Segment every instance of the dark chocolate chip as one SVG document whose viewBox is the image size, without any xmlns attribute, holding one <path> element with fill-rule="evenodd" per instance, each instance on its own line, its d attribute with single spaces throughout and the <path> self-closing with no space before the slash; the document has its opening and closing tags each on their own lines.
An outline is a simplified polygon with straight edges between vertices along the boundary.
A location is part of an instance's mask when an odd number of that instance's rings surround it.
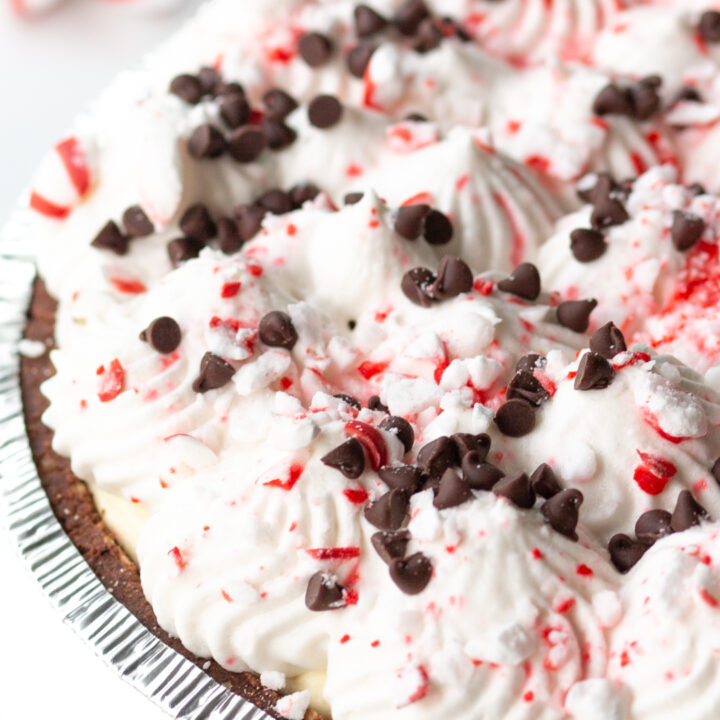
<svg viewBox="0 0 720 720">
<path fill-rule="evenodd" d="M 715 460 L 715 461 L 711 469 L 711 473 L 716 481 L 720 486 L 720 458 Z"/>
<path fill-rule="evenodd" d="M 204 393 L 225 386 L 231 379 L 235 373 L 235 369 L 222 358 L 210 352 L 206 352 L 202 359 L 200 367 L 200 374 L 193 384 L 193 390 L 198 393 Z"/>
<path fill-rule="evenodd" d="M 443 31 L 433 19 L 427 18 L 421 22 L 413 42 L 412 46 L 415 51 L 422 54 L 432 51 L 440 46 L 444 37 Z"/>
<path fill-rule="evenodd" d="M 403 489 L 396 488 L 383 495 L 374 502 L 366 506 L 364 510 L 364 517 L 371 524 L 381 530 L 399 530 L 408 518 L 409 494 Z"/>
<path fill-rule="evenodd" d="M 170 92 L 176 95 L 189 104 L 198 104 L 202 98 L 204 93 L 202 84 L 196 76 L 188 74 L 182 74 L 175 77 L 170 84 Z"/>
<path fill-rule="evenodd" d="M 354 10 L 354 15 L 355 31 L 358 37 L 363 38 L 371 36 L 385 29 L 389 22 L 380 14 L 372 8 L 364 4 L 358 4 Z"/>
<path fill-rule="evenodd" d="M 380 479 L 391 489 L 401 488 L 411 494 L 417 491 L 420 486 L 422 477 L 422 472 L 419 467 L 406 465 L 399 465 L 395 466 L 382 466 L 378 472 Z"/>
<path fill-rule="evenodd" d="M 346 194 L 343 199 L 345 205 L 354 205 L 359 203 L 364 197 L 364 193 L 360 192 L 352 192 Z"/>
<path fill-rule="evenodd" d="M 590 229 L 576 229 L 570 234 L 571 250 L 576 260 L 583 263 L 588 263 L 597 259 L 603 255 L 608 247 L 604 237 L 600 232 Z"/>
<path fill-rule="evenodd" d="M 372 395 L 368 400 L 367 406 L 370 410 L 389 413 L 389 409 L 381 400 L 380 396 L 376 395 Z"/>
<path fill-rule="evenodd" d="M 490 463 L 486 462 L 482 454 L 475 451 L 471 451 L 462 458 L 461 466 L 464 480 L 466 481 L 471 489 L 477 490 L 490 491 L 505 475 L 499 468 Z"/>
<path fill-rule="evenodd" d="M 530 482 L 536 494 L 546 499 L 553 497 L 562 491 L 562 489 L 552 468 L 546 463 L 541 463 L 530 476 Z"/>
<path fill-rule="evenodd" d="M 274 88 L 267 91 L 263 96 L 263 102 L 270 116 L 278 119 L 283 120 L 298 107 L 298 103 L 290 94 L 283 90 L 278 88 Z"/>
<path fill-rule="evenodd" d="M 507 400 L 518 399 L 525 400 L 534 406 L 539 407 L 544 401 L 548 399 L 549 395 L 545 388 L 530 371 L 520 371 L 514 376 L 508 385 L 506 395 Z"/>
<path fill-rule="evenodd" d="M 706 195 L 707 191 L 705 187 L 700 183 L 696 183 L 689 184 L 686 189 L 694 196 Z"/>
<path fill-rule="evenodd" d="M 423 234 L 425 241 L 431 245 L 443 245 L 449 243 L 452 239 L 454 232 L 452 224 L 449 218 L 443 213 L 437 210 L 433 209 L 424 217 L 424 229 Z"/>
<path fill-rule="evenodd" d="M 707 518 L 707 512 L 693 497 L 689 491 L 683 489 L 678 496 L 675 508 L 672 514 L 671 521 L 671 528 L 676 532 L 681 532 L 699 524 L 703 520 Z"/>
<path fill-rule="evenodd" d="M 331 40 L 326 36 L 317 32 L 308 32 L 301 37 L 298 44 L 298 51 L 303 60 L 311 67 L 318 67 L 328 62 L 333 52 L 333 45 Z"/>
<path fill-rule="evenodd" d="M 704 232 L 706 225 L 705 221 L 698 216 L 685 211 L 675 210 L 672 217 L 671 236 L 673 244 L 677 250 L 682 251 L 688 250 L 700 240 Z"/>
<path fill-rule="evenodd" d="M 181 264 L 187 261 L 198 257 L 205 245 L 202 241 L 191 238 L 178 238 L 168 242 L 167 249 L 169 258 L 173 267 L 177 267 Z"/>
<path fill-rule="evenodd" d="M 529 509 L 533 507 L 536 500 L 536 496 L 528 478 L 527 474 L 523 473 L 513 477 L 505 477 L 495 484 L 492 491 L 497 495 L 506 498 L 518 507 L 525 509 Z"/>
<path fill-rule="evenodd" d="M 430 291 L 431 295 L 439 300 L 449 299 L 472 290 L 474 278 L 472 272 L 467 264 L 458 257 L 446 255 L 442 258 L 439 266 L 435 283 L 431 286 Z"/>
<path fill-rule="evenodd" d="M 155 319 L 141 335 L 142 339 L 146 340 L 157 352 L 164 354 L 169 354 L 175 351 L 181 342 L 182 336 L 180 328 L 177 322 L 171 317 L 164 316 Z"/>
<path fill-rule="evenodd" d="M 414 303 L 422 307 L 430 307 L 435 301 L 430 293 L 430 289 L 437 278 L 428 268 L 414 268 L 404 274 L 401 285 L 401 288 L 406 297 Z"/>
<path fill-rule="evenodd" d="M 601 229 L 625 223 L 630 218 L 622 202 L 616 198 L 609 197 L 599 201 L 595 206 L 591 215 L 591 223 L 593 228 L 597 229 Z"/>
<path fill-rule="evenodd" d="M 612 82 L 601 89 L 594 101 L 593 106 L 593 110 L 594 114 L 599 116 L 610 115 L 620 115 L 629 117 L 633 117 L 635 109 L 632 94 L 628 88 L 622 88 Z"/>
<path fill-rule="evenodd" d="M 441 478 L 437 494 L 434 499 L 433 504 L 438 509 L 446 509 L 458 506 L 473 498 L 469 483 L 452 468 L 448 468 L 443 474 Z"/>
<path fill-rule="evenodd" d="M 577 192 L 579 198 L 585 202 L 595 205 L 597 203 L 610 197 L 611 193 L 615 192 L 619 189 L 617 184 L 609 174 L 605 173 L 597 173 L 595 176 L 595 184 L 590 187 Z"/>
<path fill-rule="evenodd" d="M 222 217 L 217 222 L 217 229 L 218 243 L 221 251 L 226 254 L 232 254 L 240 250 L 243 244 L 243 240 L 240 237 L 236 223 L 232 218 Z"/>
<path fill-rule="evenodd" d="M 435 478 L 440 478 L 448 467 L 458 464 L 459 460 L 458 451 L 457 447 L 450 437 L 442 436 L 425 445 L 419 452 L 417 458 L 417 463 L 426 473 Z"/>
<path fill-rule="evenodd" d="M 344 109 L 339 100 L 334 95 L 318 95 L 310 103 L 308 107 L 308 117 L 311 124 L 320 129 L 327 129 L 332 127 L 339 123 L 342 117 Z"/>
<path fill-rule="evenodd" d="M 146 237 L 150 235 L 154 232 L 154 227 L 144 210 L 138 205 L 127 208 L 123 215 L 123 227 L 127 236 L 135 238 Z"/>
<path fill-rule="evenodd" d="M 390 576 L 393 581 L 402 592 L 409 595 L 416 595 L 423 591 L 427 586 L 432 576 L 433 569 L 431 561 L 421 553 L 416 553 L 406 558 L 394 560 L 390 566 Z"/>
<path fill-rule="evenodd" d="M 698 31 L 700 35 L 705 42 L 712 43 L 720 42 L 720 12 L 713 10 L 707 10 L 701 15 L 698 27 Z"/>
<path fill-rule="evenodd" d="M 533 407 L 527 401 L 519 399 L 511 399 L 504 403 L 498 410 L 495 417 L 495 422 L 499 430 L 505 435 L 512 437 L 520 437 L 526 435 L 532 431 L 535 425 L 535 413 Z"/>
<path fill-rule="evenodd" d="M 574 383 L 575 390 L 585 391 L 603 389 L 609 386 L 614 378 L 615 372 L 611 364 L 603 357 L 597 353 L 591 351 L 586 353 L 582 356 Z"/>
<path fill-rule="evenodd" d="M 516 366 L 516 372 L 528 371 L 533 372 L 536 370 L 544 368 L 547 362 L 546 358 L 536 353 L 529 353 L 518 359 Z"/>
<path fill-rule="evenodd" d="M 579 509 L 584 499 L 582 493 L 575 489 L 565 489 L 555 494 L 543 503 L 541 511 L 547 521 L 555 531 L 573 540 L 577 540 L 576 529 L 579 517 Z"/>
<path fill-rule="evenodd" d="M 410 533 L 406 530 L 399 530 L 392 532 L 383 531 L 375 533 L 371 536 L 371 544 L 379 556 L 386 564 L 390 564 L 395 560 L 404 558 L 411 538 Z"/>
<path fill-rule="evenodd" d="M 515 268 L 509 277 L 499 282 L 497 286 L 501 291 L 510 293 L 524 299 L 532 301 L 537 299 L 540 293 L 541 287 L 541 282 L 539 273 L 535 265 L 528 263 L 523 263 Z"/>
<path fill-rule="evenodd" d="M 197 77 L 199 81 L 204 95 L 213 95 L 221 81 L 220 75 L 214 68 L 208 67 L 204 67 L 198 72 Z"/>
<path fill-rule="evenodd" d="M 407 36 L 411 36 L 415 35 L 419 28 L 422 21 L 430 16 L 430 12 L 427 6 L 423 0 L 405 0 L 398 9 L 393 19 L 393 23 L 400 33 Z"/>
<path fill-rule="evenodd" d="M 244 164 L 254 162 L 261 154 L 266 146 L 266 138 L 264 133 L 254 128 L 244 128 L 234 131 L 229 139 L 227 147 L 232 158 L 237 161 Z"/>
<path fill-rule="evenodd" d="M 216 87 L 213 93 L 216 97 L 221 97 L 230 94 L 239 94 L 245 96 L 245 91 L 242 85 L 236 82 L 220 82 Z"/>
<path fill-rule="evenodd" d="M 663 537 L 672 534 L 673 530 L 671 526 L 672 515 L 668 511 L 660 509 L 654 509 L 646 512 L 638 518 L 635 527 L 635 534 L 638 540 L 647 544 L 652 544 Z"/>
<path fill-rule="evenodd" d="M 180 220 L 180 227 L 187 237 L 204 242 L 216 237 L 217 229 L 206 206 L 198 203 L 191 206 L 185 211 Z"/>
<path fill-rule="evenodd" d="M 289 192 L 289 195 L 294 209 L 300 209 L 307 201 L 313 201 L 320 193 L 320 189 L 312 183 L 301 183 L 292 187 Z"/>
<path fill-rule="evenodd" d="M 221 132 L 211 124 L 203 124 L 196 128 L 193 132 L 188 141 L 188 152 L 190 156 L 197 160 L 206 159 L 215 159 L 221 157 L 225 149 L 225 141 Z"/>
<path fill-rule="evenodd" d="M 237 93 L 223 95 L 219 102 L 220 115 L 230 129 L 236 129 L 248 123 L 251 116 L 251 109 L 249 104 L 244 95 Z"/>
<path fill-rule="evenodd" d="M 620 573 L 627 573 L 640 560 L 646 551 L 648 546 L 631 538 L 624 534 L 616 534 L 610 540 L 608 544 L 608 549 L 612 562 Z"/>
<path fill-rule="evenodd" d="M 345 607 L 346 603 L 344 596 L 344 588 L 336 581 L 334 577 L 324 572 L 317 572 L 310 579 L 306 590 L 305 603 L 308 609 L 315 612 L 329 611 L 339 609 Z"/>
<path fill-rule="evenodd" d="M 589 319 L 592 312 L 597 306 L 597 302 L 594 298 L 589 300 L 567 301 L 560 303 L 556 310 L 558 322 L 563 326 L 576 332 L 581 333 L 586 332 L 589 326 Z"/>
<path fill-rule="evenodd" d="M 355 409 L 359 411 L 362 409 L 362 405 L 357 399 L 352 396 L 348 394 L 342 393 L 338 393 L 333 395 L 333 397 L 342 401 Z"/>
<path fill-rule="evenodd" d="M 256 203 L 259 206 L 274 215 L 283 215 L 293 210 L 293 203 L 290 194 L 278 188 L 274 188 L 267 191 L 257 198 Z"/>
<path fill-rule="evenodd" d="M 351 75 L 359 79 L 363 78 L 372 57 L 378 46 L 370 43 L 360 43 L 349 51 L 346 60 L 347 67 Z"/>
<path fill-rule="evenodd" d="M 404 119 L 405 121 L 421 123 L 425 123 L 429 122 L 427 116 L 418 112 L 411 112 L 406 115 Z"/>
<path fill-rule="evenodd" d="M 298 335 L 296 330 L 289 315 L 280 311 L 271 311 L 262 318 L 259 325 L 259 338 L 266 345 L 270 347 L 280 347 L 291 351 L 298 339 Z"/>
<path fill-rule="evenodd" d="M 491 444 L 491 438 L 485 433 L 478 434 L 458 433 L 453 435 L 451 439 L 456 445 L 458 452 L 458 458 L 463 459 L 469 452 L 476 452 L 481 459 L 485 460 L 489 452 Z"/>
<path fill-rule="evenodd" d="M 591 337 L 589 343 L 590 350 L 598 354 L 607 359 L 612 359 L 616 354 L 627 351 L 627 348 L 623 334 L 612 322 L 608 322 L 596 331 Z"/>
<path fill-rule="evenodd" d="M 266 213 L 265 209 L 256 205 L 242 205 L 236 207 L 233 212 L 240 238 L 244 242 L 248 241 L 255 237 L 262 227 L 262 223 Z"/>
<path fill-rule="evenodd" d="M 421 204 L 417 204 L 398 208 L 396 213 L 394 225 L 395 231 L 402 237 L 409 240 L 417 240 L 423 233 L 425 226 L 425 219 L 432 210 L 428 205 Z"/>
<path fill-rule="evenodd" d="M 660 78 L 656 76 L 653 76 L 643 79 L 631 85 L 630 90 L 633 106 L 633 116 L 636 120 L 643 121 L 647 120 L 654 116 L 659 110 L 661 105 L 661 100 L 657 90 L 661 82 Z"/>
<path fill-rule="evenodd" d="M 265 117 L 262 122 L 262 129 L 264 136 L 264 141 L 271 150 L 278 151 L 285 149 L 294 143 L 297 139 L 297 134 L 295 130 L 284 123 L 281 119 L 272 117 Z"/>
<path fill-rule="evenodd" d="M 350 438 L 321 458 L 321 462 L 330 467 L 337 469 L 346 477 L 350 479 L 355 479 L 361 476 L 365 469 L 365 457 L 363 447 L 359 440 L 355 438 Z"/>
<path fill-rule="evenodd" d="M 381 429 L 395 435 L 403 445 L 406 454 L 412 449 L 414 443 L 415 435 L 414 431 L 410 423 L 402 417 L 396 416 L 390 416 L 382 421 L 380 425 Z"/>
<path fill-rule="evenodd" d="M 104 226 L 90 244 L 96 248 L 111 251 L 118 255 L 123 255 L 127 253 L 129 245 L 129 238 L 121 232 L 117 224 L 111 220 Z"/>
</svg>

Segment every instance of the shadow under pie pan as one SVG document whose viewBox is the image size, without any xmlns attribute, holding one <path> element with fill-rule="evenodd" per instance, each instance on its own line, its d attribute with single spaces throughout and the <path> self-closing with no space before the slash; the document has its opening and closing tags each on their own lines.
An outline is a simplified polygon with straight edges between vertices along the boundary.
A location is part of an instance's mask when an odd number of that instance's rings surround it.
<svg viewBox="0 0 720 720">
<path fill-rule="evenodd" d="M 0 246 L 0 492 L 10 536 L 32 574 L 63 618 L 103 660 L 127 681 L 173 717 L 191 720 L 206 718 L 260 720 L 279 716 L 272 710 L 279 696 L 262 685 L 255 673 L 230 673 L 211 660 L 196 657 L 161 629 L 142 591 L 138 569 L 103 522 L 85 485 L 72 473 L 69 461 L 52 451 L 52 433 L 40 420 L 47 403 L 38 386 L 54 372 L 47 352 L 38 358 L 20 357 L 17 346 L 22 336 L 52 346 L 56 305 L 37 276 L 33 261 L 13 252 L 12 244 L 5 241 Z M 307 719 L 322 720 L 321 716 L 309 711 Z"/>
</svg>

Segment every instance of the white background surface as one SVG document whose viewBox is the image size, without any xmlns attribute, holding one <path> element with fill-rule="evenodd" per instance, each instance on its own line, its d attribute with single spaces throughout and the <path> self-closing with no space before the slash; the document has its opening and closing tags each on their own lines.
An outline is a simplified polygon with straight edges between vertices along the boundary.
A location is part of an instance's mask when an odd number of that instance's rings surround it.
<svg viewBox="0 0 720 720">
<path fill-rule="evenodd" d="M 181 11 L 165 16 L 147 16 L 133 10 L 92 0 L 71 0 L 50 16 L 31 22 L 17 20 L 8 12 L 9 0 L 0 0 L 0 222 L 1 226 L 45 151 L 57 141 L 76 115 L 119 72 L 160 41 L 190 13 L 196 0 L 187 0 Z M 9 720 L 160 720 L 167 717 L 140 694 L 115 676 L 61 621 L 9 545 L 4 526 L 0 529 L 0 717 Z"/>
</svg>

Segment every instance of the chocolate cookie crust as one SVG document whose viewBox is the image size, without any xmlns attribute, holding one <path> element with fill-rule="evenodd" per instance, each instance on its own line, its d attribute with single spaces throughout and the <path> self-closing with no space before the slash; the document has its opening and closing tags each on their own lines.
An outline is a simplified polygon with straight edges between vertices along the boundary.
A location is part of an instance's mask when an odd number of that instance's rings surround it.
<svg viewBox="0 0 720 720">
<path fill-rule="evenodd" d="M 113 534 L 105 525 L 94 504 L 92 496 L 83 482 L 72 473 L 69 460 L 56 454 L 51 447 L 53 432 L 42 423 L 41 416 L 49 403 L 40 391 L 40 384 L 55 373 L 48 354 L 38 358 L 22 357 L 20 375 L 25 424 L 38 474 L 58 521 L 98 578 L 113 596 L 131 611 L 151 633 L 202 669 L 216 681 L 276 717 L 280 717 L 273 710 L 278 694 L 262 686 L 257 675 L 251 672 L 231 673 L 216 663 L 193 655 L 176 639 L 170 637 L 159 625 L 152 609 L 143 593 L 138 569 L 122 548 Z M 25 337 L 53 346 L 56 303 L 48 293 L 42 280 L 35 280 L 26 328 Z M 318 713 L 309 710 L 305 720 L 324 720 Z"/>
</svg>

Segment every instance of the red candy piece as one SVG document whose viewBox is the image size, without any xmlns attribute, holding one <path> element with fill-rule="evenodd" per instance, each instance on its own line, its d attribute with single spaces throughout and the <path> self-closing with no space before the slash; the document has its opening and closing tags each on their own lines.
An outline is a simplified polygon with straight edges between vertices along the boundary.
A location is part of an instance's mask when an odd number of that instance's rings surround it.
<svg viewBox="0 0 720 720">
<path fill-rule="evenodd" d="M 55 149 L 59 156 L 72 183 L 80 197 L 84 196 L 88 191 L 90 184 L 90 173 L 87 164 L 86 157 L 78 141 L 74 136 L 62 141 L 56 145 Z"/>
<path fill-rule="evenodd" d="M 362 443 L 370 461 L 371 466 L 374 471 L 378 471 L 380 467 L 387 464 L 387 448 L 383 437 L 379 430 L 363 422 L 352 420 L 347 423 L 345 427 L 346 434 L 351 437 L 355 437 Z"/>
<path fill-rule="evenodd" d="M 306 551 L 313 559 L 320 560 L 348 560 L 360 557 L 360 548 L 355 546 L 348 547 L 322 548 L 309 549 Z"/>
<path fill-rule="evenodd" d="M 101 373 L 98 394 L 98 396 L 101 402 L 108 402 L 114 399 L 124 390 L 125 378 L 125 372 L 121 364 L 118 359 L 113 359 L 108 370 Z"/>
</svg>

